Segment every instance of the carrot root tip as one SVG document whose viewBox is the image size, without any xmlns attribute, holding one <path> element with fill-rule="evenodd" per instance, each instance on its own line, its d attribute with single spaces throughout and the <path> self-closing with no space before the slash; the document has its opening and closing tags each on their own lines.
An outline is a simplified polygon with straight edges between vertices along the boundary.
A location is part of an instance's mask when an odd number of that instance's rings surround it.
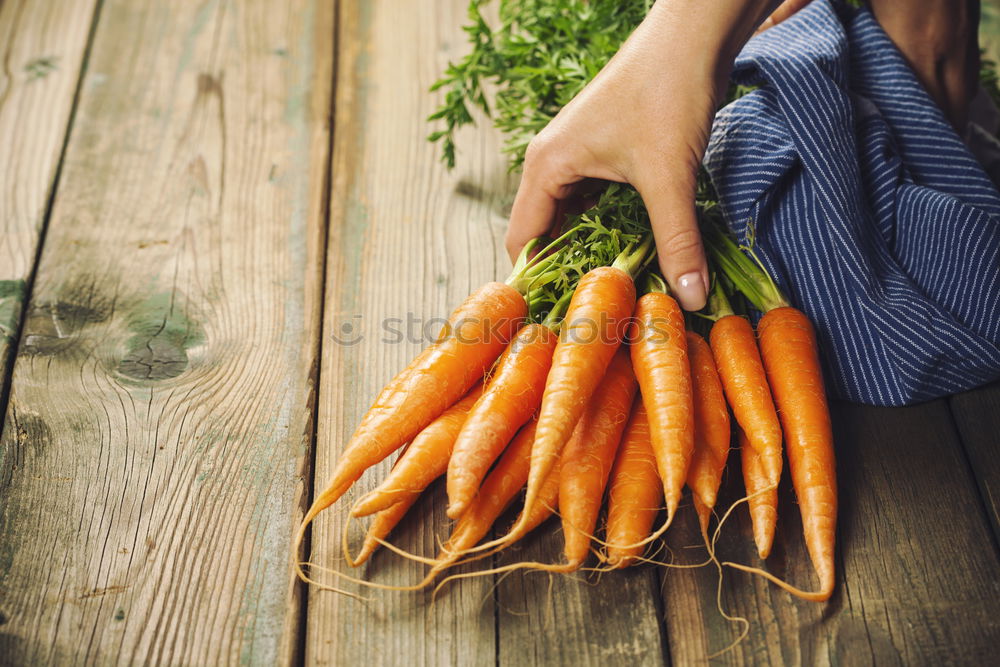
<svg viewBox="0 0 1000 667">
<path fill-rule="evenodd" d="M 449 519 L 458 520 L 468 507 L 468 502 L 457 502 L 449 504 L 446 510 L 446 514 Z"/>
</svg>

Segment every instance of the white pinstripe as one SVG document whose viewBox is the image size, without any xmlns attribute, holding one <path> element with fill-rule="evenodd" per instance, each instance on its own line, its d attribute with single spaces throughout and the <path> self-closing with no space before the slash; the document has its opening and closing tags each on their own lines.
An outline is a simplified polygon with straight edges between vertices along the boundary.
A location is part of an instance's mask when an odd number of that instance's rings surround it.
<svg viewBox="0 0 1000 667">
<path fill-rule="evenodd" d="M 849 15 L 826 0 L 817 0 L 787 21 L 753 38 L 737 59 L 733 77 L 740 82 L 766 84 L 719 112 L 705 159 L 729 226 L 745 243 L 749 222 L 755 221 L 758 254 L 789 297 L 813 319 L 820 337 L 828 379 L 836 396 L 871 404 L 898 405 L 921 401 L 977 386 L 1000 376 L 1000 195 L 866 9 Z"/>
</svg>

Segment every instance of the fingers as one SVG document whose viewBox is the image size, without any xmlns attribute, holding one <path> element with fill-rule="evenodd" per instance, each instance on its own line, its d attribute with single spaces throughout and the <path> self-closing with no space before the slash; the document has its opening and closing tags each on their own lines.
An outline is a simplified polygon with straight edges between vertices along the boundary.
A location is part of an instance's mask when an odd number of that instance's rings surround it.
<svg viewBox="0 0 1000 667">
<path fill-rule="evenodd" d="M 789 18 L 810 3 L 811 0 L 784 0 L 772 13 L 757 29 L 757 33 L 767 29 Z"/>
<path fill-rule="evenodd" d="M 527 243 L 535 237 L 549 233 L 566 211 L 573 211 L 578 202 L 567 201 L 578 184 L 593 186 L 592 179 L 622 180 L 617 174 L 595 163 L 590 155 L 575 142 L 560 140 L 560 133 L 556 129 L 549 136 L 555 135 L 558 139 L 552 140 L 541 134 L 533 140 L 525 156 L 522 177 L 512 208 L 504 245 L 513 261 Z"/>
<path fill-rule="evenodd" d="M 789 18 L 810 3 L 811 0 L 785 0 L 781 5 L 772 12 L 771 17 L 775 24 L 779 23 Z"/>
<path fill-rule="evenodd" d="M 553 149 L 543 136 L 539 135 L 531 143 L 526 152 L 521 179 L 512 208 L 505 243 L 508 253 L 513 261 L 527 243 L 534 238 L 547 233 L 551 230 L 559 208 L 559 202 L 568 195 L 573 182 L 579 180 L 567 174 L 558 156 L 558 149 Z"/>
<path fill-rule="evenodd" d="M 650 215 L 652 228 L 654 233 L 660 269 L 670 286 L 672 293 L 685 310 L 698 310 L 705 306 L 709 281 L 706 261 L 694 206 L 695 198 L 694 180 L 688 184 L 661 178 L 651 186 L 639 189 Z"/>
<path fill-rule="evenodd" d="M 523 247 L 534 238 L 548 233 L 555 217 L 558 200 L 536 185 L 532 184 L 528 179 L 529 173 L 525 171 L 515 197 L 505 238 L 505 246 L 513 262 Z"/>
</svg>

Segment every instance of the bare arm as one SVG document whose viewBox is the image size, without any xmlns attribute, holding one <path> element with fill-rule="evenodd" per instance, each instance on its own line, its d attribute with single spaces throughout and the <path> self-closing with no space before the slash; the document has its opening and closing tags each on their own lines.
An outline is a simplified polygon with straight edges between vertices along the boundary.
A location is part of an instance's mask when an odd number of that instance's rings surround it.
<svg viewBox="0 0 1000 667">
<path fill-rule="evenodd" d="M 529 145 L 507 235 L 507 249 L 514 256 L 531 238 L 550 231 L 561 203 L 571 198 L 585 179 L 593 178 L 630 183 L 639 191 L 650 213 L 661 269 L 682 306 L 692 311 L 705 305 L 708 274 L 694 209 L 696 176 L 705 150 L 717 104 L 725 89 L 734 56 L 778 2 L 771 0 L 658 0 L 646 18 L 598 76 L 551 121 Z"/>
</svg>

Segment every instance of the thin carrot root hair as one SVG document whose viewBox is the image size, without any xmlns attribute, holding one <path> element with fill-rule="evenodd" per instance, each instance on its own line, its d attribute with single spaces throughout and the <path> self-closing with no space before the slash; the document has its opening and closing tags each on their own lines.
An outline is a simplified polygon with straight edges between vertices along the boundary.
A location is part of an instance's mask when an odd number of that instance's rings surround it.
<svg viewBox="0 0 1000 667">
<path fill-rule="evenodd" d="M 723 572 L 722 567 L 715 555 L 714 549 L 711 553 L 711 560 L 715 563 L 718 573 L 716 597 L 717 608 L 723 618 L 732 623 L 737 623 L 741 625 L 742 629 L 739 635 L 728 645 L 722 649 L 706 657 L 710 660 L 719 657 L 734 649 L 745 640 L 749 633 L 750 623 L 747 618 L 740 616 L 734 616 L 727 613 L 723 607 L 721 598 L 722 596 Z"/>
<path fill-rule="evenodd" d="M 708 565 L 713 561 L 709 559 L 700 563 L 690 564 L 681 564 L 661 561 L 654 558 L 657 552 L 649 556 L 635 556 L 631 557 L 634 562 L 642 563 L 665 568 L 676 569 L 698 569 Z M 623 568 L 609 565 L 608 566 L 588 568 L 580 568 L 580 570 L 585 571 L 602 573 L 616 571 Z"/>
<path fill-rule="evenodd" d="M 712 562 L 711 558 L 700 563 L 686 564 L 681 564 L 671 561 L 667 562 L 656 559 L 656 555 L 662 550 L 669 552 L 673 560 L 673 553 L 666 544 L 661 542 L 658 549 L 648 556 L 639 555 L 630 557 L 633 561 L 656 566 L 674 569 L 698 569 L 707 566 Z M 622 568 L 612 565 L 592 568 L 580 568 L 583 570 L 604 573 L 619 570 Z M 692 545 L 695 549 L 699 545 Z"/>
<path fill-rule="evenodd" d="M 369 588 L 399 592 L 417 591 L 427 587 L 422 581 L 419 585 L 399 586 L 368 581 L 310 561 L 302 561 L 295 564 L 301 573 L 301 567 L 305 567 L 332 575 L 337 578 Z M 356 594 L 329 586 L 303 575 L 306 582 L 317 586 L 323 590 L 328 590 L 344 594 L 362 601 L 371 601 L 371 598 L 365 598 Z"/>
<path fill-rule="evenodd" d="M 332 586 L 314 579 L 305 572 L 304 568 L 326 572 L 346 581 L 371 588 L 390 590 L 411 590 L 407 587 L 399 587 L 367 581 L 309 561 L 301 561 L 296 558 L 293 563 L 297 577 L 306 584 L 314 586 L 320 589 L 340 594 L 366 603 L 371 601 L 371 598 L 367 598 L 356 593 Z M 301 549 L 307 529 L 311 524 L 317 513 L 302 522 L 296 536 L 293 547 L 293 553 L 298 553 Z M 343 547 L 347 546 L 346 538 L 350 516 L 342 531 L 344 536 Z M 348 554 L 348 563 L 352 561 Z"/>
<path fill-rule="evenodd" d="M 660 542 L 655 551 L 648 556 L 641 555 L 633 556 L 633 561 L 664 567 L 678 569 L 693 569 L 703 567 L 709 564 L 712 560 L 707 560 L 701 563 L 693 564 L 678 564 L 672 562 L 673 552 L 664 542 Z M 580 529 L 571 523 L 571 526 L 593 542 L 606 547 L 618 547 L 618 545 L 605 542 L 596 536 Z M 621 568 L 613 566 L 605 566 L 603 567 L 577 568 L 583 571 L 600 573 L 613 571 Z M 658 553 L 664 550 L 670 552 L 671 562 L 660 561 L 655 558 Z M 603 563 L 607 561 L 607 556 L 592 547 L 591 551 Z M 649 539 L 654 539 L 658 536 L 654 535 Z M 632 548 L 630 545 L 623 548 Z M 660 530 L 665 530 L 668 525 Z M 557 516 L 559 512 L 554 512 Z"/>
<path fill-rule="evenodd" d="M 322 583 L 311 578 L 303 569 L 303 565 L 309 566 L 308 561 L 301 561 L 297 558 L 293 558 L 293 565 L 297 576 L 304 584 L 315 586 L 321 590 L 325 590 L 346 596 L 362 602 L 368 602 L 369 599 L 352 592 Z M 292 554 L 297 554 L 301 551 L 306 530 L 311 522 L 311 518 L 308 522 L 304 520 L 297 533 L 292 550 Z"/>
<path fill-rule="evenodd" d="M 817 591 L 806 591 L 795 586 L 760 568 L 745 565 L 738 563 L 726 561 L 721 564 L 726 566 L 762 577 L 789 593 L 797 597 L 806 601 L 817 602 L 823 602 L 829 599 L 832 591 L 832 586 L 828 587 L 824 587 Z"/>
<path fill-rule="evenodd" d="M 494 554 L 498 549 L 484 553 L 480 553 L 468 558 L 462 558 L 458 556 L 454 556 L 441 559 L 435 559 L 418 556 L 380 538 L 375 538 L 380 544 L 401 557 L 431 566 L 431 569 L 420 583 L 414 586 L 412 590 L 419 590 L 427 587 L 442 573 L 451 568 L 470 563 Z"/>
<path fill-rule="evenodd" d="M 759 490 L 752 494 L 742 497 L 737 500 L 728 508 L 719 521 L 712 536 L 710 552 L 714 554 L 715 550 L 715 546 L 718 540 L 723 525 L 728 519 L 737 506 L 749 502 L 751 499 L 769 492 L 777 488 L 778 484 L 773 484 Z"/>
<path fill-rule="evenodd" d="M 702 535 L 709 553 L 710 561 L 715 564 L 718 574 L 716 598 L 716 604 L 721 616 L 731 623 L 739 623 L 742 627 L 740 634 L 734 641 L 719 651 L 708 656 L 709 659 L 714 659 L 732 650 L 746 639 L 749 633 L 750 623 L 745 617 L 731 615 L 726 612 L 722 604 L 723 565 L 761 575 L 777 584 L 795 595 L 795 591 L 802 592 L 761 569 L 730 562 L 720 562 L 716 555 L 716 546 L 723 526 L 738 506 L 748 502 L 755 497 L 771 491 L 778 486 L 773 484 L 734 501 L 719 520 L 710 541 L 706 530 L 702 530 Z"/>
<path fill-rule="evenodd" d="M 417 555 L 403 549 L 382 538 L 376 538 L 376 541 L 382 546 L 388 549 L 397 555 L 412 561 L 435 567 L 445 561 L 439 559 L 426 557 Z"/>
<path fill-rule="evenodd" d="M 598 543 L 607 548 L 613 548 L 625 550 L 629 549 L 633 549 L 637 547 L 646 545 L 661 537 L 672 524 L 673 519 L 676 515 L 676 512 L 671 513 L 668 507 L 668 514 L 662 526 L 647 537 L 635 543 L 622 545 L 623 544 L 610 543 L 599 540 L 596 540 Z"/>
<path fill-rule="evenodd" d="M 560 565 L 554 564 L 528 561 L 524 561 L 479 571 L 466 573 L 453 574 L 442 580 L 435 588 L 433 592 L 432 597 L 436 596 L 441 589 L 452 580 L 472 578 L 502 573 L 510 572 L 521 569 L 528 569 L 534 572 L 563 573 L 568 574 L 573 572 L 574 570 L 570 568 L 570 564 L 564 564 Z"/>
<path fill-rule="evenodd" d="M 371 535 L 372 541 L 409 560 L 428 565 L 436 565 L 438 560 L 420 556 L 404 550 L 377 536 Z M 341 536 L 342 546 L 342 552 L 345 559 L 351 567 L 357 567 L 360 563 L 361 555 L 356 559 L 352 557 L 349 547 L 349 528 L 350 522 L 355 518 L 352 512 L 349 512 Z M 365 541 L 369 539 L 369 535 L 365 535 Z"/>
<path fill-rule="evenodd" d="M 515 542 L 523 537 L 527 534 L 525 527 L 527 523 L 528 515 L 522 510 L 517 519 L 506 534 L 498 538 L 464 550 L 460 550 L 460 555 L 466 555 L 492 549 L 490 553 L 494 553 Z"/>
<path fill-rule="evenodd" d="M 368 599 L 353 592 L 331 586 L 315 580 L 308 576 L 303 569 L 303 565 L 309 566 L 309 561 L 300 561 L 296 556 L 293 560 L 293 564 L 297 577 L 304 583 L 315 586 L 320 589 L 344 595 L 362 602 L 367 602 Z M 320 512 L 318 511 L 310 511 L 303 520 L 296 534 L 292 549 L 292 554 L 298 554 L 302 549 L 306 532 L 316 515 Z"/>
<path fill-rule="evenodd" d="M 356 593 L 339 588 L 323 583 L 312 578 L 303 570 L 303 566 L 310 568 L 314 566 L 308 561 L 296 561 L 294 564 L 297 576 L 301 581 L 318 589 L 335 593 L 349 597 L 363 603 L 371 602 L 371 598 L 364 597 Z M 315 566 L 319 569 L 326 569 L 319 566 Z"/>
<path fill-rule="evenodd" d="M 368 581 L 349 575 L 328 567 L 309 562 L 296 563 L 297 571 L 302 572 L 301 566 L 304 565 L 310 568 L 329 573 L 341 579 L 364 586 L 381 590 L 386 590 L 402 592 L 423 590 L 428 587 L 439 573 L 450 567 L 463 563 L 468 561 L 444 561 L 418 556 L 399 547 L 381 538 L 374 538 L 381 546 L 402 557 L 423 564 L 432 566 L 431 571 L 417 584 L 406 586 L 397 586 Z M 351 593 L 334 589 L 308 578 L 302 573 L 303 580 L 318 585 L 326 590 L 337 590 L 353 597 L 360 597 Z"/>
<path fill-rule="evenodd" d="M 359 565 L 360 555 L 357 559 L 353 558 L 350 552 L 349 537 L 349 529 L 351 521 L 355 518 L 354 510 L 364 498 L 362 497 L 353 505 L 347 515 L 342 532 L 342 536 L 341 545 L 342 553 L 345 559 L 351 567 L 356 567 Z"/>
<path fill-rule="evenodd" d="M 513 570 L 504 574 L 495 580 L 493 583 L 483 595 L 480 604 L 480 611 L 487 602 L 495 600 L 494 595 L 495 592 L 506 579 L 509 575 L 513 574 Z M 530 612 L 516 612 L 513 610 L 505 607 L 501 607 L 505 613 L 518 616 L 527 616 Z"/>
<path fill-rule="evenodd" d="M 661 551 L 666 550 L 673 559 L 673 553 L 666 544 L 661 541 L 653 552 L 648 556 L 639 555 L 631 557 L 633 561 L 658 565 L 669 566 L 671 565 L 654 559 Z M 579 570 L 586 572 L 594 572 L 600 574 L 615 571 L 622 569 L 619 565 L 604 565 L 603 566 L 587 567 L 580 567 Z M 592 548 L 591 550 L 598 558 L 601 563 L 608 563 L 609 559 L 604 553 Z M 604 544 L 598 538 L 593 537 L 593 541 Z"/>
<path fill-rule="evenodd" d="M 394 591 L 415 591 L 426 587 L 426 583 L 410 586 L 396 586 L 369 581 L 352 576 L 332 568 L 307 561 L 297 561 L 295 565 L 296 571 L 300 579 L 306 583 L 316 586 L 322 590 L 326 590 L 343 594 L 361 601 L 367 601 L 371 599 L 319 582 L 305 574 L 303 567 L 327 573 L 346 581 L 370 588 Z M 341 533 L 341 546 L 345 560 L 353 567 L 357 561 L 350 555 L 348 537 L 350 524 L 352 517 L 349 512 Z M 421 561 L 428 560 L 405 551 L 380 538 L 374 538 L 379 544 L 400 555 L 405 555 L 413 560 Z M 305 531 L 301 531 L 294 550 L 298 551 L 300 540 Z"/>
<path fill-rule="evenodd" d="M 716 602 L 720 615 L 730 623 L 739 623 L 742 627 L 740 634 L 728 645 L 722 649 L 708 656 L 709 660 L 722 656 L 735 648 L 746 639 L 749 633 L 750 625 L 749 620 L 744 617 L 731 615 L 726 612 L 722 604 L 723 568 L 716 555 L 715 547 L 722 525 L 728 518 L 735 507 L 740 503 L 749 501 L 749 497 L 736 501 L 727 511 L 719 521 L 710 541 L 707 528 L 699 522 L 700 530 L 709 558 L 706 564 L 711 563 L 715 565 L 718 575 L 717 581 Z M 714 507 L 711 512 L 715 514 Z M 765 490 L 757 493 L 765 493 Z"/>
</svg>

